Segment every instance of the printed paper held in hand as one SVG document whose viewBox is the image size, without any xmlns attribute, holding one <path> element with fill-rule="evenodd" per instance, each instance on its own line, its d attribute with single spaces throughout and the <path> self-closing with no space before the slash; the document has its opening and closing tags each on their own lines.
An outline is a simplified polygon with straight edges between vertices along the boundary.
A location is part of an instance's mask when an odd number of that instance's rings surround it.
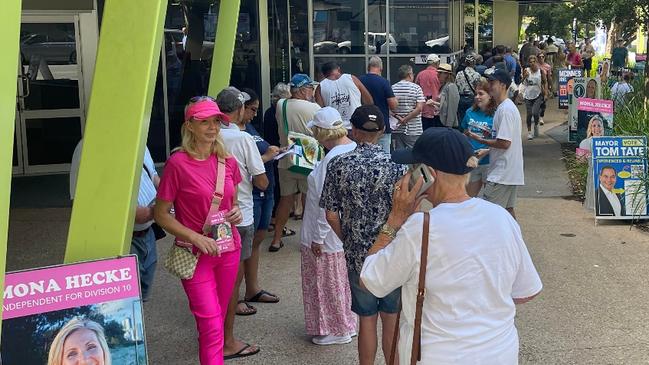
<svg viewBox="0 0 649 365">
<path fill-rule="evenodd" d="M 302 150 L 301 146 L 298 146 L 294 144 L 291 144 L 287 149 L 285 152 L 281 153 L 274 157 L 274 160 L 279 160 L 289 155 L 302 155 Z"/>
</svg>

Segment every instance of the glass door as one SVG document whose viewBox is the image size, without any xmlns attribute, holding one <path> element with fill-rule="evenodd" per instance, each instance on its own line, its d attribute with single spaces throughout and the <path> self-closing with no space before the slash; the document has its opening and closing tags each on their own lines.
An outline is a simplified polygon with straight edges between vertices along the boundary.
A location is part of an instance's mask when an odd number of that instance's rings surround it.
<svg viewBox="0 0 649 365">
<path fill-rule="evenodd" d="M 14 154 L 14 172 L 20 174 L 60 173 L 68 171 L 73 152 L 82 135 L 84 121 L 83 88 L 83 80 L 81 69 L 78 17 L 73 15 L 67 16 L 24 16 L 21 23 L 18 78 L 17 119 Z"/>
</svg>

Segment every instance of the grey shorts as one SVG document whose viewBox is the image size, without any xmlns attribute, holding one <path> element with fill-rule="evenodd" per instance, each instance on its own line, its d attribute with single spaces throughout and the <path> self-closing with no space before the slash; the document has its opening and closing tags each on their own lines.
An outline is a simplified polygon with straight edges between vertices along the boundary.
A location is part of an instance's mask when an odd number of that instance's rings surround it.
<svg viewBox="0 0 649 365">
<path fill-rule="evenodd" d="M 242 262 L 250 257 L 252 253 L 252 247 L 253 239 L 255 232 L 254 224 L 246 226 L 237 226 L 238 231 L 241 239 L 241 248 L 240 261 Z"/>
<path fill-rule="evenodd" d="M 510 208 L 514 208 L 516 203 L 517 191 L 518 186 L 514 185 L 505 185 L 492 182 L 487 182 L 483 190 L 484 199 L 492 203 L 499 205 L 505 209 Z"/>
<path fill-rule="evenodd" d="M 289 196 L 298 193 L 306 194 L 308 185 L 307 180 L 307 176 L 289 171 L 286 169 L 278 169 L 279 174 L 279 178 L 280 196 Z"/>
<path fill-rule="evenodd" d="M 486 181 L 489 165 L 479 165 L 478 167 L 472 170 L 470 174 L 470 178 L 469 182 L 471 183 L 479 181 L 483 182 L 487 182 Z"/>
</svg>

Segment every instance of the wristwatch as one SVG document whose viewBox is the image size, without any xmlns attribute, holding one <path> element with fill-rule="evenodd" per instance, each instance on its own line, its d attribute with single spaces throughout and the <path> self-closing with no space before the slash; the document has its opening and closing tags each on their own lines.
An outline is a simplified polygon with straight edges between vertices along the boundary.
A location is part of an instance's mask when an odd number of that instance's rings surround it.
<svg viewBox="0 0 649 365">
<path fill-rule="evenodd" d="M 387 223 L 385 223 L 381 228 L 379 233 L 386 234 L 384 235 L 388 236 L 391 240 L 395 238 L 398 230 L 391 226 Z"/>
</svg>

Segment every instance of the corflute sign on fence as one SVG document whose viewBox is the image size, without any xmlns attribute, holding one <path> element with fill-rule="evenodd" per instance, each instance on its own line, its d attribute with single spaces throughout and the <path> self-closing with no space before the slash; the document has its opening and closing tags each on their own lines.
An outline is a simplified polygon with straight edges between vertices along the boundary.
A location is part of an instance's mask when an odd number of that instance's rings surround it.
<svg viewBox="0 0 649 365">
<path fill-rule="evenodd" d="M 623 137 L 594 137 L 592 141 L 592 149 L 595 202 L 596 219 L 626 219 L 649 218 L 647 210 L 647 138 L 643 136 L 627 136 Z"/>
<path fill-rule="evenodd" d="M 572 93 L 573 86 L 572 79 L 576 77 L 583 77 L 583 69 L 558 69 L 559 95 L 559 109 L 568 109 L 569 97 Z"/>
<path fill-rule="evenodd" d="M 3 365 L 42 364 L 71 364 L 82 363 L 80 356 L 85 356 L 85 361 L 94 360 L 87 363 L 122 365 L 147 364 L 147 358 L 137 261 L 135 255 L 118 258 L 36 269 L 6 274 L 4 293 L 1 352 Z M 64 357 L 66 361 L 51 362 Z"/>
</svg>

